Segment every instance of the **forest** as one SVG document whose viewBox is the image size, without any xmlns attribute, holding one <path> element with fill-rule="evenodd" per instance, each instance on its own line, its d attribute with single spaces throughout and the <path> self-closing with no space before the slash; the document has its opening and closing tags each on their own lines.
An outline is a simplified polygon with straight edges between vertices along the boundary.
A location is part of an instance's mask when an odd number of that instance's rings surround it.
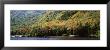
<svg viewBox="0 0 110 50">
<path fill-rule="evenodd" d="M 40 37 L 55 36 L 63 36 L 76 35 L 80 37 L 83 37 L 94 36 L 98 38 L 100 37 L 100 10 L 11 10 L 10 13 L 11 21 L 10 19 L 11 25 L 9 26 L 11 26 L 10 30 L 11 29 L 10 33 L 11 31 L 11 35 L 21 35 L 25 37 Z"/>
</svg>

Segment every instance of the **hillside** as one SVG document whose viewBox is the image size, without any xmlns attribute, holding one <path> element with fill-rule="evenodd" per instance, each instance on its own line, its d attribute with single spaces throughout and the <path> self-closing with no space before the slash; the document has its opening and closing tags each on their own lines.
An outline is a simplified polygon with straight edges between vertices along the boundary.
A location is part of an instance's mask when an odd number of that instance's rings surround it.
<svg viewBox="0 0 110 50">
<path fill-rule="evenodd" d="M 35 10 L 31 11 L 33 10 L 27 10 L 29 11 L 25 10 L 26 11 L 20 10 L 12 10 L 11 13 L 11 35 L 20 35 L 31 36 L 29 37 L 34 36 L 65 36 L 72 35 L 87 36 L 94 35 L 98 37 L 100 36 L 100 11 L 98 10 Z"/>
</svg>

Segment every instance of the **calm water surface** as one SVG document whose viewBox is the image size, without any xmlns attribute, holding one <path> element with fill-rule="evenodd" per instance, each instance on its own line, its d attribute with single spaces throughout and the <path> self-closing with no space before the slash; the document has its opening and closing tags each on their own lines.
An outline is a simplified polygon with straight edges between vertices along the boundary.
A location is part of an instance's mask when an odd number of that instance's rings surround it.
<svg viewBox="0 0 110 50">
<path fill-rule="evenodd" d="M 92 37 L 84 37 L 72 36 L 50 36 L 46 37 L 11 37 L 11 40 L 100 40 L 100 38 Z"/>
</svg>

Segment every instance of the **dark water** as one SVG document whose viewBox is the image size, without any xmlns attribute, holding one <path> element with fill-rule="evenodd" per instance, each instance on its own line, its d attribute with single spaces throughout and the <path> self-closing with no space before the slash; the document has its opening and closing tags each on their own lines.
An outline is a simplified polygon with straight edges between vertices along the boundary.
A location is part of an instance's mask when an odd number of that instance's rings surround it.
<svg viewBox="0 0 110 50">
<path fill-rule="evenodd" d="M 92 37 L 83 37 L 71 36 L 50 36 L 46 37 L 11 37 L 11 40 L 100 40 L 100 38 Z"/>
</svg>

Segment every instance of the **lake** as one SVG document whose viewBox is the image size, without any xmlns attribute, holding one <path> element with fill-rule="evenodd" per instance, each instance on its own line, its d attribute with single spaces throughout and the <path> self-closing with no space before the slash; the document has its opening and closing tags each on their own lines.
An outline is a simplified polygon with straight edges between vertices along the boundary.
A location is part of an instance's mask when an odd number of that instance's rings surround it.
<svg viewBox="0 0 110 50">
<path fill-rule="evenodd" d="M 50 36 L 46 37 L 11 37 L 11 40 L 100 40 L 100 38 L 92 37 L 84 37 L 72 36 Z"/>
</svg>

